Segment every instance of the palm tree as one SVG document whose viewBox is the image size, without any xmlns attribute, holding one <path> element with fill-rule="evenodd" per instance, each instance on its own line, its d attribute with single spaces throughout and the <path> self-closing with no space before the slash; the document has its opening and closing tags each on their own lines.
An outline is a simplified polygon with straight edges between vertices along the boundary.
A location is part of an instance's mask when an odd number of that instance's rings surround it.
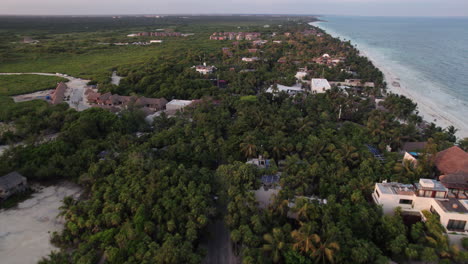
<svg viewBox="0 0 468 264">
<path fill-rule="evenodd" d="M 277 211 L 280 215 L 285 216 L 287 215 L 289 208 L 289 200 L 281 200 L 283 201 L 279 201 L 275 209 L 276 209 L 276 213 Z"/>
<path fill-rule="evenodd" d="M 274 263 L 278 263 L 281 259 L 281 251 L 285 249 L 286 249 L 287 246 L 285 237 L 281 229 L 279 228 L 274 228 L 272 232 L 272 234 L 266 233 L 263 237 L 266 242 L 263 246 L 262 250 L 271 254 Z"/>
<path fill-rule="evenodd" d="M 301 223 L 300 229 L 292 231 L 291 234 L 292 238 L 294 239 L 295 243 L 293 243 L 293 249 L 298 250 L 304 253 L 313 254 L 317 249 L 314 245 L 320 241 L 320 237 L 316 234 L 315 233 L 315 229 L 313 225 L 309 222 L 305 224 Z"/>
<path fill-rule="evenodd" d="M 248 158 L 255 157 L 257 153 L 257 146 L 254 144 L 250 142 L 252 142 L 252 138 L 250 137 L 248 137 L 245 142 L 241 143 L 240 146 L 241 150 L 244 154 L 246 158 Z"/>
<path fill-rule="evenodd" d="M 296 204 L 294 208 L 294 210 L 297 214 L 297 219 L 301 220 L 302 219 L 308 221 L 311 219 L 316 218 L 318 214 L 317 209 L 317 207 L 306 198 L 300 198 L 296 199 Z"/>
<path fill-rule="evenodd" d="M 312 258 L 313 256 L 318 264 L 319 262 L 323 263 L 327 263 L 327 261 L 331 263 L 334 263 L 334 255 L 340 248 L 338 243 L 336 242 L 321 241 L 320 237 L 318 237 L 318 242 L 317 240 L 316 246 L 317 250 L 312 254 Z"/>
</svg>

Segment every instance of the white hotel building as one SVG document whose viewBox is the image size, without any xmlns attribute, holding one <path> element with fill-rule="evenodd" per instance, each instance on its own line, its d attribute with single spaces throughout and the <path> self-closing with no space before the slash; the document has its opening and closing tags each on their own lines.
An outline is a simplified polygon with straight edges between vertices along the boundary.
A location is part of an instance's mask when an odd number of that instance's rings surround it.
<svg viewBox="0 0 468 264">
<path fill-rule="evenodd" d="M 424 216 L 420 211 L 425 210 L 438 215 L 441 223 L 448 231 L 459 232 L 468 232 L 468 200 L 458 199 L 450 195 L 449 191 L 441 182 L 430 179 L 420 179 L 419 183 L 411 184 L 404 184 L 392 182 L 388 182 L 376 183 L 372 196 L 375 202 L 382 206 L 384 214 L 394 213 L 394 208 L 401 207 L 403 213 L 420 214 L 424 221 Z"/>
</svg>

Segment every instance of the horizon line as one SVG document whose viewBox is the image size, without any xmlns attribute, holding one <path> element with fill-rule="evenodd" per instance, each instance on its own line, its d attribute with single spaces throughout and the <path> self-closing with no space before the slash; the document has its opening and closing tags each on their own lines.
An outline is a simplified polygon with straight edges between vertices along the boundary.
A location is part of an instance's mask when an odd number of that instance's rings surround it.
<svg viewBox="0 0 468 264">
<path fill-rule="evenodd" d="M 59 15 L 55 14 L 1 14 L 0 12 L 0 16 L 21 17 L 116 17 L 114 16 L 130 17 L 160 16 L 172 17 L 170 16 L 190 16 L 194 17 L 199 16 L 308 16 L 313 17 L 336 16 L 363 17 L 404 17 L 411 18 L 415 17 L 422 18 L 468 18 L 468 15 L 464 16 L 456 15 L 452 16 L 442 15 L 414 15 L 410 16 L 406 15 L 361 15 L 339 14 L 307 14 L 289 13 L 291 14 L 283 13 L 158 13 L 137 13 L 117 14 L 119 13 L 111 14 L 63 14 Z"/>
</svg>

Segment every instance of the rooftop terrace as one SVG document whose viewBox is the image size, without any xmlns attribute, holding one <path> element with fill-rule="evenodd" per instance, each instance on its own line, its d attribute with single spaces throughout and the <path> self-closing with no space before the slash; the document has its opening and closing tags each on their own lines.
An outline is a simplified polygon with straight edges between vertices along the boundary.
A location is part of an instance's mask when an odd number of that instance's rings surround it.
<svg viewBox="0 0 468 264">
<path fill-rule="evenodd" d="M 389 182 L 391 183 L 377 183 L 377 185 L 383 194 L 389 194 L 406 195 L 410 196 L 415 195 L 415 189 L 414 185 L 410 184 L 405 184 L 393 182 Z"/>
<path fill-rule="evenodd" d="M 445 200 L 436 200 L 436 201 L 439 205 L 445 212 L 458 213 L 468 213 L 468 209 L 465 206 L 468 206 L 464 200 L 465 204 L 465 205 L 462 204 L 459 200 L 452 198 Z"/>
</svg>

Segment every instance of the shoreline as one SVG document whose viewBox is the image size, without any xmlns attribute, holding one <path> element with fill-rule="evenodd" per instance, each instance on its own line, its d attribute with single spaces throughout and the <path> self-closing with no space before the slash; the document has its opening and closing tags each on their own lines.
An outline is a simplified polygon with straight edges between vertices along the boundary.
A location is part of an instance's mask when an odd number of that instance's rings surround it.
<svg viewBox="0 0 468 264">
<path fill-rule="evenodd" d="M 405 82 L 400 80 L 399 76 L 377 61 L 369 52 L 361 47 L 363 46 L 358 44 L 356 48 L 357 48 L 361 56 L 367 57 L 374 65 L 377 68 L 384 74 L 384 80 L 387 84 L 387 92 L 403 95 L 418 105 L 416 110 L 423 120 L 429 123 L 433 123 L 444 129 L 450 126 L 454 126 L 458 130 L 456 134 L 457 138 L 461 139 L 462 138 L 468 137 L 468 125 L 462 120 L 445 111 L 435 103 L 430 101 L 428 98 L 424 98 L 416 92 L 409 89 Z M 342 39 L 345 37 L 328 29 L 320 24 L 325 22 L 323 20 L 309 23 L 310 25 L 318 27 L 333 37 Z M 356 45 L 356 41 L 351 41 Z M 398 85 L 394 84 L 398 83 Z"/>
</svg>

